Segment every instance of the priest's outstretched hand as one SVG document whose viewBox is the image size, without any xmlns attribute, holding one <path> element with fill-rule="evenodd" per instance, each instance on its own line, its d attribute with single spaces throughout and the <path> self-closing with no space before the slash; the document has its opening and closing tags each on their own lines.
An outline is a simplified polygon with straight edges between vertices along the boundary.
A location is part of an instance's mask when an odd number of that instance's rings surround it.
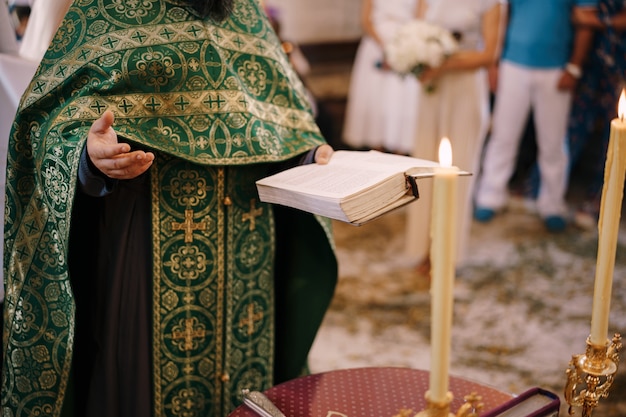
<svg viewBox="0 0 626 417">
<path fill-rule="evenodd" d="M 87 145 L 87 153 L 93 165 L 109 178 L 118 179 L 131 179 L 136 177 L 145 172 L 153 163 L 155 156 L 152 152 L 147 152 L 140 150 L 131 151 L 130 145 L 126 143 L 119 143 L 117 135 L 112 126 L 114 122 L 114 114 L 107 109 L 100 118 L 93 122 L 88 134 Z"/>
</svg>

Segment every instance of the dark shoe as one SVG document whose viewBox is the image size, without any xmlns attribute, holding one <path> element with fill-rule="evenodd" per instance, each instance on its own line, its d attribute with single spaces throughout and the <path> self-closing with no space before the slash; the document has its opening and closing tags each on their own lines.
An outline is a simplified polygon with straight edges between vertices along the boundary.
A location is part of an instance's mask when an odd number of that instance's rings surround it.
<svg viewBox="0 0 626 417">
<path fill-rule="evenodd" d="M 564 231 L 567 225 L 567 223 L 564 217 L 556 215 L 552 215 L 545 218 L 544 220 L 544 224 L 546 228 L 549 232 L 556 233 Z"/>
<path fill-rule="evenodd" d="M 483 207 L 476 207 L 474 211 L 474 219 L 480 222 L 486 223 L 492 220 L 496 213 L 495 210 L 489 208 Z"/>
</svg>

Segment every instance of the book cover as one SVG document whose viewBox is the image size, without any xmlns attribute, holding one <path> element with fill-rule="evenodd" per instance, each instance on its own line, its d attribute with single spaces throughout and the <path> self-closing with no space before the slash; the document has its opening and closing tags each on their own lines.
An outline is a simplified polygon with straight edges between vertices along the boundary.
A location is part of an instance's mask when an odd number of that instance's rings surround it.
<svg viewBox="0 0 626 417">
<path fill-rule="evenodd" d="M 481 417 L 559 417 L 560 401 L 557 395 L 540 387 L 535 387 L 528 390 L 508 401 L 486 412 L 481 414 Z"/>
</svg>

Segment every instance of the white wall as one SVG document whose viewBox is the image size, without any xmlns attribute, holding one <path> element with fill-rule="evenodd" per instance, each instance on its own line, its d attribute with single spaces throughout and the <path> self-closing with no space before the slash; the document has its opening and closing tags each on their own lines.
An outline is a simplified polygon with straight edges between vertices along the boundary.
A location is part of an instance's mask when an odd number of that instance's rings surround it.
<svg viewBox="0 0 626 417">
<path fill-rule="evenodd" d="M 360 15 L 362 0 L 265 0 L 266 4 L 279 9 L 281 22 L 281 35 L 285 38 L 303 44 L 321 42 L 341 41 L 358 39 L 361 35 Z"/>
</svg>

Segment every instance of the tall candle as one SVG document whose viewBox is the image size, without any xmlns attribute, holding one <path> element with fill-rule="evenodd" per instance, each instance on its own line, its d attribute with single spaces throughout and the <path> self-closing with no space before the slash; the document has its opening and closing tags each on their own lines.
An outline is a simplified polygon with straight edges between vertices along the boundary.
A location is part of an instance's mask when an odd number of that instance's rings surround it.
<svg viewBox="0 0 626 417">
<path fill-rule="evenodd" d="M 435 403 L 442 403 L 446 402 L 449 385 L 449 370 L 451 343 L 451 333 L 453 310 L 453 292 L 455 273 L 457 186 L 458 169 L 452 166 L 452 152 L 450 142 L 447 138 L 442 138 L 439 149 L 439 158 L 440 166 L 435 169 L 433 189 L 433 205 L 431 221 L 431 271 L 432 277 L 431 288 L 431 367 L 429 385 L 429 400 Z"/>
<path fill-rule="evenodd" d="M 612 120 L 611 124 L 609 144 L 606 159 L 604 178 L 598 227 L 599 235 L 591 326 L 590 342 L 595 345 L 602 346 L 609 342 L 607 338 L 612 284 L 623 195 L 624 183 L 626 171 L 626 123 L 624 119 L 626 110 L 626 98 L 623 90 L 619 99 L 618 118 Z"/>
</svg>

